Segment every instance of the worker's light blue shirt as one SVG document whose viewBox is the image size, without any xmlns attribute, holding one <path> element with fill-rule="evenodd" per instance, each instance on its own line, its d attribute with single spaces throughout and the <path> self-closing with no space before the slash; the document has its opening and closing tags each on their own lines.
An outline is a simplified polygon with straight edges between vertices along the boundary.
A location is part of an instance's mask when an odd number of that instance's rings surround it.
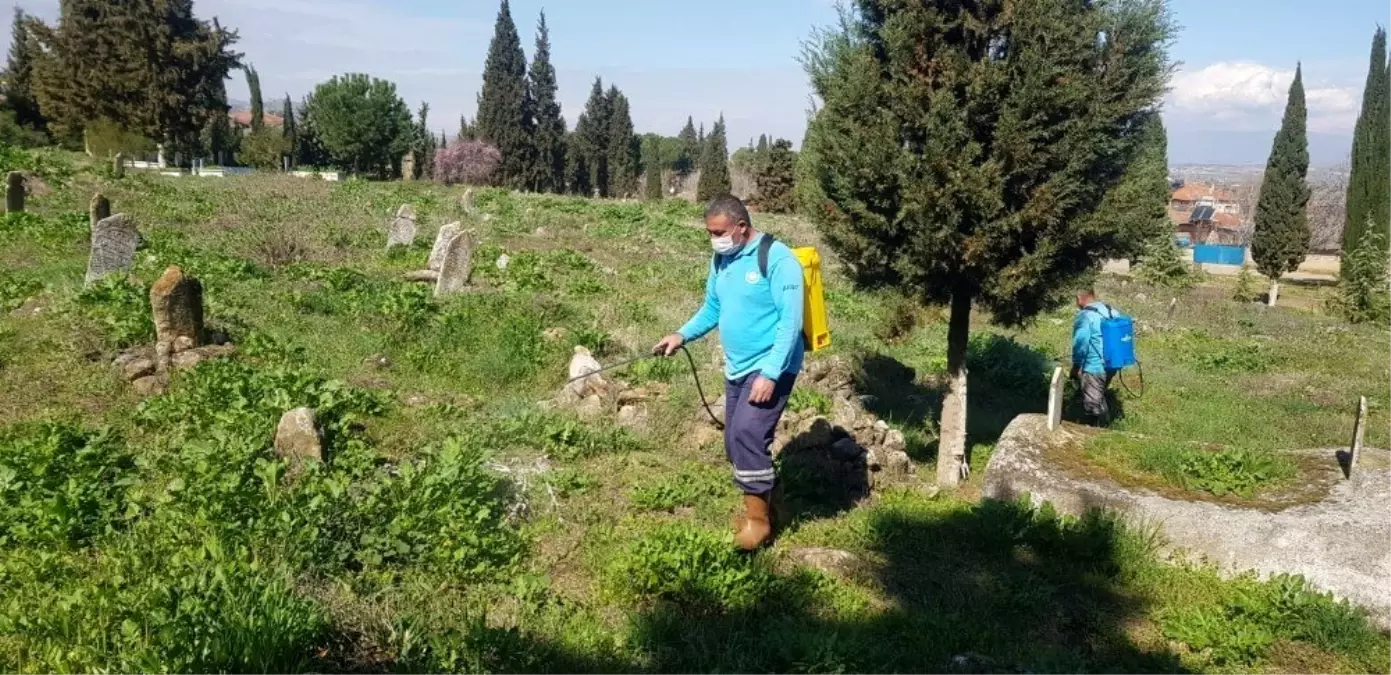
<svg viewBox="0 0 1391 675">
<path fill-rule="evenodd" d="M 1102 320 L 1113 315 L 1112 310 L 1102 301 L 1094 301 L 1086 306 L 1090 308 L 1079 311 L 1074 321 L 1072 345 L 1072 363 L 1086 373 L 1097 375 L 1105 375 L 1106 370 L 1104 365 L 1101 326 Z"/>
<path fill-rule="evenodd" d="M 707 280 L 704 304 L 678 332 L 686 342 L 695 341 L 718 326 L 725 355 L 725 374 L 730 381 L 755 372 L 775 381 L 782 375 L 799 373 L 805 352 L 802 335 L 803 317 L 803 273 L 798 259 L 786 245 L 775 241 L 769 249 L 767 264 L 768 279 L 760 274 L 757 251 L 759 242 L 765 235 L 761 233 L 731 255 L 713 255 Z"/>
</svg>

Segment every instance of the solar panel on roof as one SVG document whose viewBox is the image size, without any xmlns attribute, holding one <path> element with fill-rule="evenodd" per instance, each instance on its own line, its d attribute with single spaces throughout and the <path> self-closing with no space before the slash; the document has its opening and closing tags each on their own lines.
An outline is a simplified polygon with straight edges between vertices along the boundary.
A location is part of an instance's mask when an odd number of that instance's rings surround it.
<svg viewBox="0 0 1391 675">
<path fill-rule="evenodd" d="M 1213 219 L 1215 212 L 1213 206 L 1198 206 L 1193 209 L 1189 219 L 1190 222 L 1200 222 L 1209 221 Z"/>
</svg>

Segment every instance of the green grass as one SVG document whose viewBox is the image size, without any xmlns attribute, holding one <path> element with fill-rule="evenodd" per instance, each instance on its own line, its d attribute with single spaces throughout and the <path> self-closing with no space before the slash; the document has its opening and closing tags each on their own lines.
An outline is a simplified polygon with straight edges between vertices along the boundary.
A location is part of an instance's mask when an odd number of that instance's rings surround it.
<svg viewBox="0 0 1391 675">
<path fill-rule="evenodd" d="M 1071 312 L 1063 308 L 1016 332 L 975 317 L 969 357 L 974 478 L 963 495 L 932 498 L 905 487 L 855 508 L 806 509 L 768 552 L 734 554 L 728 524 L 738 499 L 717 444 L 701 446 L 697 397 L 684 359 L 640 361 L 612 376 L 650 389 L 647 424 L 630 430 L 539 406 L 560 387 L 573 346 L 585 345 L 606 363 L 641 353 L 699 306 L 709 253 L 697 206 L 672 200 L 646 205 L 476 189 L 481 219 L 462 214 L 458 189 L 425 183 L 316 182 L 269 176 L 197 181 L 136 174 L 116 180 L 67 154 L 54 192 L 30 199 L 30 213 L 0 220 L 0 506 L 0 670 L 13 671 L 874 671 L 1385 671 L 1391 656 L 1359 612 L 1289 580 L 1221 579 L 1212 568 L 1158 562 L 1152 537 L 1098 513 L 1081 520 L 967 498 L 1001 429 L 1018 413 L 1043 411 L 1048 373 L 1067 348 Z M 1171 319 L 1162 290 L 1103 279 L 1101 296 L 1137 317 L 1146 385 L 1142 398 L 1123 397 L 1121 429 L 1154 441 L 1099 450 L 1119 467 L 1196 491 L 1260 494 L 1287 476 L 1272 450 L 1345 444 L 1356 395 L 1370 396 L 1369 445 L 1388 446 L 1387 331 L 1302 311 L 1253 309 L 1204 284 L 1185 294 Z M 855 394 L 907 436 L 920 476 L 931 476 L 947 334 L 941 310 L 853 288 L 828 258 L 826 277 L 834 344 L 830 351 L 856 366 Z M 209 325 L 230 335 L 237 355 L 176 374 L 168 394 L 141 402 L 109 362 L 120 347 L 151 342 L 147 288 L 170 263 L 203 280 Z M 140 226 L 143 243 L 130 276 L 83 289 L 87 200 L 99 189 Z M 476 290 L 441 302 L 400 275 L 423 264 L 434 228 L 458 219 L 477 232 Z M 301 404 L 317 409 L 330 462 L 293 471 L 270 447 L 278 415 Z M 845 577 L 790 566 L 786 554 L 798 546 L 842 547 L 860 560 Z M 420 213 L 421 241 L 388 256 L 383 226 L 405 201 Z M 799 218 L 758 215 L 757 224 L 800 246 L 820 241 Z M 826 394 L 798 385 L 788 406 L 797 412 L 834 412 Z M 720 382 L 712 343 L 691 346 L 703 383 Z M 789 503 L 815 503 L 818 486 L 788 481 Z M 11 316 L 27 300 L 42 311 Z"/>
<path fill-rule="evenodd" d="M 1099 434 L 1087 442 L 1086 453 L 1091 461 L 1111 469 L 1121 477 L 1150 476 L 1184 490 L 1209 493 L 1218 497 L 1231 496 L 1249 498 L 1261 492 L 1288 484 L 1297 475 L 1297 464 L 1290 457 L 1273 452 L 1243 447 L 1223 448 L 1208 448 L 1185 444 L 1145 439 L 1118 433 Z"/>
</svg>

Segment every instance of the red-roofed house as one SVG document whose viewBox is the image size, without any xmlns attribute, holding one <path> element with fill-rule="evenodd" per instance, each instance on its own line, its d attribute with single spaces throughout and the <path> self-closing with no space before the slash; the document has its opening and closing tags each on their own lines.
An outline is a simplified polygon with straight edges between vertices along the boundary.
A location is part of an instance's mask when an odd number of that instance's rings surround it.
<svg viewBox="0 0 1391 675">
<path fill-rule="evenodd" d="M 244 110 L 236 110 L 228 113 L 232 126 L 251 127 L 251 115 L 250 111 Z M 263 120 L 266 126 L 275 127 L 280 127 L 283 123 L 282 116 L 268 112 L 263 114 Z"/>
</svg>

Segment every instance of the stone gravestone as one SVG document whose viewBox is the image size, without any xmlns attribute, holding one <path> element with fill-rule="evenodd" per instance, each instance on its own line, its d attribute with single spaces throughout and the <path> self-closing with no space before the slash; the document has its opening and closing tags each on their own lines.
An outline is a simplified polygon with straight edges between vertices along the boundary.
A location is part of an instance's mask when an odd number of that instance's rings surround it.
<svg viewBox="0 0 1391 675">
<path fill-rule="evenodd" d="M 202 285 L 196 278 L 185 275 L 179 266 L 171 264 L 152 286 L 150 292 L 151 305 L 156 331 L 157 344 L 167 342 L 175 353 L 202 345 L 203 320 Z"/>
<path fill-rule="evenodd" d="M 25 211 L 25 182 L 23 173 L 16 171 L 12 171 L 7 174 L 6 195 L 6 209 L 7 213 L 16 213 Z"/>
<path fill-rule="evenodd" d="M 123 178 L 125 166 L 124 163 L 124 154 L 117 152 L 113 159 L 113 176 L 118 179 Z"/>
<path fill-rule="evenodd" d="M 471 215 L 476 213 L 476 206 L 473 189 L 471 188 L 467 188 L 461 199 L 461 205 L 465 213 Z"/>
<path fill-rule="evenodd" d="M 1349 455 L 1347 477 L 1351 478 L 1353 472 L 1355 471 L 1364 441 L 1366 419 L 1368 406 L 1366 396 L 1359 397 L 1359 403 L 1355 422 L 1353 438 Z"/>
<path fill-rule="evenodd" d="M 437 233 L 427 264 L 427 269 L 438 271 L 443 261 L 445 250 L 454 237 L 458 236 L 462 224 L 456 221 L 442 226 Z"/>
<path fill-rule="evenodd" d="M 89 225 L 93 229 L 99 221 L 110 217 L 110 201 L 103 195 L 97 192 L 91 200 L 89 211 L 90 212 Z"/>
<path fill-rule="evenodd" d="M 132 220 L 123 214 L 116 214 L 99 221 L 91 228 L 91 248 L 88 266 L 84 282 L 89 284 L 113 272 L 126 270 L 131 267 L 139 239 L 139 235 Z"/>
<path fill-rule="evenodd" d="M 387 245 L 388 250 L 397 246 L 410 246 L 414 241 L 416 233 L 416 213 L 413 206 L 406 204 L 399 208 L 389 227 Z"/>
<path fill-rule="evenodd" d="M 1060 426 L 1061 422 L 1064 393 L 1064 385 L 1066 380 L 1061 367 L 1055 367 L 1050 384 L 1048 406 L 1047 430 L 1051 431 L 1055 430 Z"/>
<path fill-rule="evenodd" d="M 324 458 L 321 435 L 317 425 L 315 411 L 305 406 L 285 412 L 277 425 L 273 447 L 276 455 L 294 462 L 309 460 L 322 462 Z"/>
<path fill-rule="evenodd" d="M 471 258 L 473 243 L 471 235 L 466 231 L 456 236 L 446 245 L 434 293 L 434 297 L 442 297 L 460 292 L 468 284 L 471 273 Z"/>
</svg>

